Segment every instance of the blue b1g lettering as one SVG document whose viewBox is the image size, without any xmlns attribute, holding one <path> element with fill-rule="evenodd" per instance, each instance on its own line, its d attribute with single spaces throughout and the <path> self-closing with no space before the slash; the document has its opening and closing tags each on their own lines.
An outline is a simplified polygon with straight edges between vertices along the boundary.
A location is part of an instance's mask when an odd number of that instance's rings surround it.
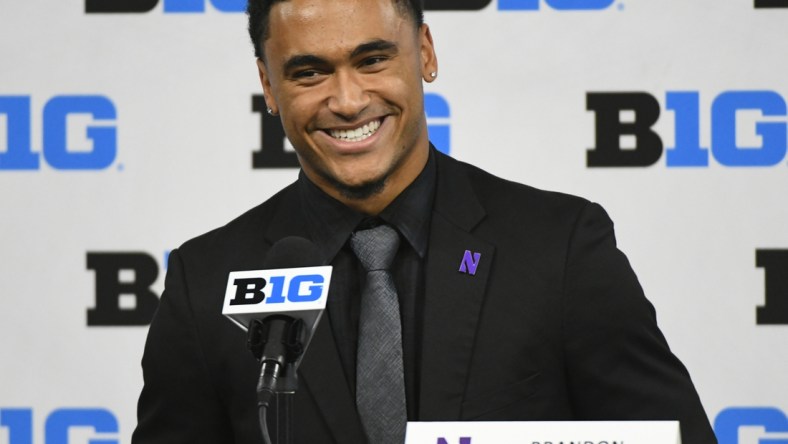
<svg viewBox="0 0 788 444">
<path fill-rule="evenodd" d="M 665 106 L 675 117 L 675 145 L 664 150 L 662 138 L 653 129 L 660 116 L 660 102 L 647 92 L 596 92 L 587 94 L 587 109 L 595 113 L 595 145 L 587 151 L 587 167 L 647 167 L 657 163 L 666 150 L 666 167 L 708 167 L 711 158 L 724 167 L 771 167 L 782 162 L 788 152 L 788 110 L 785 99 L 777 92 L 765 90 L 752 91 L 728 91 L 720 93 L 712 102 L 710 113 L 711 127 L 709 148 L 701 145 L 700 119 L 701 115 L 700 93 L 695 91 L 675 91 L 666 93 Z M 760 117 L 754 126 L 754 132 L 760 140 L 759 146 L 739 146 L 736 130 L 740 110 L 759 113 Z M 627 137 L 634 142 L 634 146 L 622 147 L 621 137 Z M 622 112 L 629 113 L 630 118 L 622 118 Z"/>
<path fill-rule="evenodd" d="M 762 427 L 764 434 L 757 442 L 764 444 L 783 444 L 788 443 L 788 439 L 779 436 L 788 432 L 788 418 L 783 411 L 774 407 L 762 407 L 730 407 L 723 410 L 718 414 L 714 422 L 714 432 L 720 444 L 739 444 L 739 429 L 743 427 Z"/>
<path fill-rule="evenodd" d="M 539 10 L 543 5 L 554 10 L 599 10 L 609 8 L 615 0 L 498 0 L 497 5 L 498 10 L 507 11 L 530 11 Z M 239 13 L 245 11 L 246 0 L 161 0 L 162 8 L 165 13 L 203 13 L 208 9 L 207 5 L 211 5 L 213 9 L 225 13 Z M 143 13 L 151 11 L 159 5 L 160 0 L 85 0 L 85 13 Z M 491 4 L 494 0 L 425 0 L 424 9 L 428 11 L 471 11 L 484 9 Z M 755 0 L 763 2 L 786 1 L 784 0 Z"/>
<path fill-rule="evenodd" d="M 557 10 L 599 10 L 609 8 L 614 2 L 614 0 L 498 0 L 498 10 L 539 10 L 541 2 L 551 8 Z"/>
<path fill-rule="evenodd" d="M 116 416 L 108 410 L 99 408 L 61 408 L 51 412 L 46 419 L 44 427 L 44 444 L 69 444 L 69 431 L 74 428 L 89 428 L 101 436 L 88 440 L 89 444 L 118 444 L 119 425 Z M 33 410 L 29 408 L 0 408 L 0 428 L 6 428 L 9 438 L 8 444 L 33 444 Z"/>
<path fill-rule="evenodd" d="M 115 106 L 109 98 L 98 95 L 53 96 L 45 105 L 42 112 L 42 145 L 40 153 L 34 152 L 31 143 L 31 129 L 32 109 L 30 96 L 0 96 L 0 116 L 6 116 L 5 152 L 0 151 L 0 170 L 38 170 L 41 166 L 41 156 L 50 167 L 59 170 L 100 170 L 108 167 L 115 161 L 117 150 L 117 130 L 115 124 L 117 114 Z M 84 129 L 86 138 L 90 140 L 91 149 L 87 151 L 77 151 L 68 146 L 68 117 L 81 114 L 90 115 L 96 124 L 89 125 Z"/>
<path fill-rule="evenodd" d="M 435 93 L 425 93 L 424 100 L 425 113 L 427 117 L 429 139 L 438 150 L 446 155 L 450 154 L 451 147 L 450 126 L 449 120 L 451 116 L 449 102 L 442 96 Z"/>
</svg>

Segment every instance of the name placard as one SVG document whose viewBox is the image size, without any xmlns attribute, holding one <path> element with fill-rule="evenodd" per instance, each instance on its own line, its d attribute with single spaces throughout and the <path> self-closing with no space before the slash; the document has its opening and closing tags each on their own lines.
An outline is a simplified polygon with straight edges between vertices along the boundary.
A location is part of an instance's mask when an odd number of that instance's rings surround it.
<svg viewBox="0 0 788 444">
<path fill-rule="evenodd" d="M 409 422 L 407 426 L 406 444 L 681 444 L 679 424 L 677 421 L 566 421 L 520 422 Z"/>
</svg>

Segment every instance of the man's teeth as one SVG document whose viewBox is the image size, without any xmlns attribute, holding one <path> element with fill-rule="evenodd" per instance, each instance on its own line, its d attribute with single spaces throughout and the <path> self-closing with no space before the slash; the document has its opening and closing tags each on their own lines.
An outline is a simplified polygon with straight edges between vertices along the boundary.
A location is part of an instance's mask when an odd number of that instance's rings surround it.
<svg viewBox="0 0 788 444">
<path fill-rule="evenodd" d="M 374 134 L 379 128 L 381 124 L 380 120 L 375 120 L 359 128 L 348 130 L 330 130 L 329 132 L 332 137 L 340 140 L 352 142 L 358 142 L 364 140 Z"/>
</svg>

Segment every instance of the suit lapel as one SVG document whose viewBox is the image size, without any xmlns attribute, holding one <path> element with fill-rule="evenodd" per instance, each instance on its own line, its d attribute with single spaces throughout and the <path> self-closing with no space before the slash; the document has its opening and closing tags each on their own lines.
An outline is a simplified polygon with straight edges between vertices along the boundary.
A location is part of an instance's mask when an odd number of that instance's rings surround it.
<svg viewBox="0 0 788 444">
<path fill-rule="evenodd" d="M 347 442 L 362 443 L 366 441 L 352 394 L 349 390 L 339 358 L 328 316 L 324 313 L 316 329 L 298 370 L 300 380 L 299 389 L 302 395 L 308 393 L 322 415 L 336 442 Z M 307 230 L 303 223 L 303 214 L 297 188 L 292 186 L 290 195 L 280 200 L 284 202 L 272 219 L 265 236 L 270 245 L 285 237 L 296 236 L 310 238 Z"/>
<path fill-rule="evenodd" d="M 425 268 L 426 284 L 425 293 L 420 392 L 420 420 L 459 420 L 469 365 L 471 360 L 477 325 L 495 250 L 494 246 L 473 235 L 471 231 L 485 217 L 485 212 L 474 193 L 466 173 L 455 160 L 437 153 L 438 172 L 435 201 L 430 230 L 430 238 Z M 337 442 L 366 442 L 353 398 L 345 379 L 328 318 L 324 316 L 317 329 L 299 369 L 302 390 L 308 391 Z M 271 243 L 290 235 L 310 237 L 301 223 L 302 217 L 298 196 L 294 192 L 287 201 L 291 202 L 279 208 L 265 236 Z M 474 274 L 459 271 L 466 250 L 481 254 Z"/>
<path fill-rule="evenodd" d="M 301 389 L 307 389 L 324 418 L 336 442 L 343 443 L 365 443 L 366 439 L 356 409 L 355 401 L 349 389 L 342 369 L 328 317 L 323 316 L 301 364 L 299 371 L 302 383 Z"/>
<path fill-rule="evenodd" d="M 421 355 L 420 420 L 459 420 L 469 365 L 472 354 L 477 325 L 495 249 L 492 245 L 473 235 L 470 231 L 485 217 L 485 211 L 477 199 L 465 172 L 459 168 L 457 161 L 438 155 L 438 178 L 425 273 L 426 279 L 424 314 L 424 330 Z M 466 272 L 459 271 L 466 251 L 480 254 L 476 268 L 466 266 Z"/>
</svg>

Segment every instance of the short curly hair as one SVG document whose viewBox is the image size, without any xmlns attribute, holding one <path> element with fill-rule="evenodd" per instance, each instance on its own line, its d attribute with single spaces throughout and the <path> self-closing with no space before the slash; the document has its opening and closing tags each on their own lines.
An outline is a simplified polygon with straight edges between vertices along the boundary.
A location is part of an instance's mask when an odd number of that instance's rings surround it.
<svg viewBox="0 0 788 444">
<path fill-rule="evenodd" d="M 263 47 L 264 41 L 269 37 L 268 28 L 268 23 L 270 11 L 273 5 L 288 0 L 248 0 L 247 6 L 248 24 L 248 30 L 254 49 L 254 53 L 257 58 L 263 58 L 264 54 Z M 419 27 L 423 24 L 423 0 L 391 0 L 402 14 L 412 18 L 416 26 Z"/>
</svg>

